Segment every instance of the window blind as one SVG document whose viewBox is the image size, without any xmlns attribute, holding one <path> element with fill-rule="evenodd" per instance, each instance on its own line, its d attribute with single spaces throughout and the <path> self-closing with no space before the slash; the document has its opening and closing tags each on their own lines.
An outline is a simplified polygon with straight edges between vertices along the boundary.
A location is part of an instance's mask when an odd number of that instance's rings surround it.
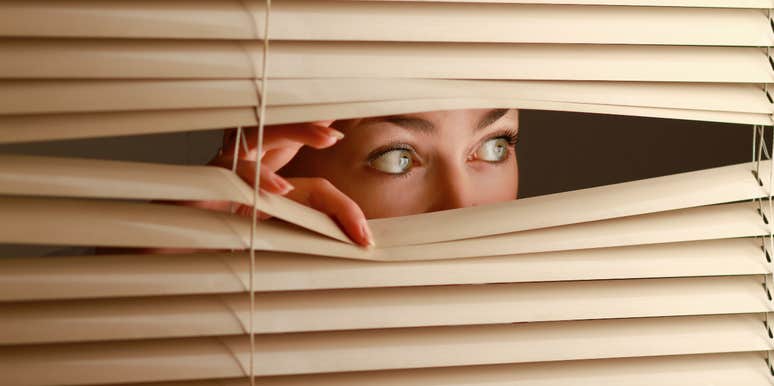
<svg viewBox="0 0 774 386">
<path fill-rule="evenodd" d="M 257 223 L 254 268 L 249 262 L 251 219 L 230 214 L 147 202 L 151 200 L 220 200 L 251 205 L 252 188 L 224 168 L 0 154 L 0 243 L 145 248 L 197 248 L 211 252 L 174 255 L 130 254 L 0 259 L 0 383 L 16 385 L 243 385 L 252 374 L 265 385 L 474 385 L 691 384 L 769 385 L 774 372 L 768 362 L 771 339 L 771 165 L 762 126 L 771 126 L 771 0 L 605 1 L 330 1 L 274 0 L 269 8 L 264 1 L 33 1 L 0 1 L 0 144 L 254 126 L 261 99 L 266 105 L 265 124 L 351 118 L 458 108 L 497 107 L 575 111 L 753 124 L 753 162 L 471 208 L 369 221 L 377 245 L 368 251 L 353 245 L 329 217 L 281 197 L 261 194 L 257 206 L 276 219 Z M 268 67 L 263 69 L 263 39 L 269 38 Z M 263 35 L 266 9 L 270 11 L 268 36 Z M 268 73 L 266 94 L 260 76 Z"/>
</svg>

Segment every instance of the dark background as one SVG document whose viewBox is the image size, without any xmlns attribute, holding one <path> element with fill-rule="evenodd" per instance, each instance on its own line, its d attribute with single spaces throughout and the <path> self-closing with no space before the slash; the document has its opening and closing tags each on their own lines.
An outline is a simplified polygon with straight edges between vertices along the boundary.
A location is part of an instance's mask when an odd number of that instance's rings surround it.
<svg viewBox="0 0 774 386">
<path fill-rule="evenodd" d="M 752 126 L 745 125 L 655 118 L 528 110 L 522 110 L 520 117 L 520 140 L 516 147 L 520 169 L 520 197 L 526 197 L 609 184 L 751 161 Z"/>
</svg>

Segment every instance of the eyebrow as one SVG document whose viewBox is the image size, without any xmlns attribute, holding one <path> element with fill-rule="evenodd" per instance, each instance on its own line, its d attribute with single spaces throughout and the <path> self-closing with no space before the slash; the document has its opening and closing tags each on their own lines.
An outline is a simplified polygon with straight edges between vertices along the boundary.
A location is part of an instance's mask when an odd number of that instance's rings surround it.
<svg viewBox="0 0 774 386">
<path fill-rule="evenodd" d="M 432 122 L 420 118 L 404 116 L 396 115 L 398 116 L 391 116 L 385 117 L 380 120 L 386 122 L 406 128 L 426 133 L 434 131 L 435 127 Z"/>
<path fill-rule="evenodd" d="M 389 123 L 409 129 L 425 133 L 431 132 L 435 130 L 435 125 L 431 122 L 427 120 L 415 117 L 399 115 L 389 116 L 376 120 Z M 495 109 L 488 112 L 478 123 L 475 129 L 478 130 L 482 129 L 491 125 L 500 119 L 508 113 L 510 109 Z"/>
<path fill-rule="evenodd" d="M 482 129 L 491 125 L 507 114 L 509 111 L 509 109 L 495 109 L 487 113 L 479 122 L 476 127 L 476 131 Z"/>
</svg>

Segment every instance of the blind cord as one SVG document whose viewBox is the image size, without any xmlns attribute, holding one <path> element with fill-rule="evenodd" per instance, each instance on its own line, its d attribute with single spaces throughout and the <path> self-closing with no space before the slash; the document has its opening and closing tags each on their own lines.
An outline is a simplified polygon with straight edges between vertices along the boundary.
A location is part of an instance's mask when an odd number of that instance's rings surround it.
<svg viewBox="0 0 774 386">
<path fill-rule="evenodd" d="M 774 221 L 774 206 L 772 202 L 774 183 L 774 162 L 771 157 L 774 152 L 774 125 L 772 130 L 771 145 L 771 152 L 765 143 L 766 125 L 753 125 L 752 158 L 754 166 L 753 173 L 759 186 L 765 189 L 768 196 L 768 213 L 763 210 L 762 196 L 753 200 L 758 204 L 757 210 L 769 232 L 761 237 L 761 246 L 769 273 L 764 274 L 764 280 L 762 284 L 765 293 L 770 305 L 773 301 L 772 292 L 774 285 L 774 271 L 772 271 L 772 253 L 774 253 L 774 233 L 770 219 Z M 764 185 L 760 172 L 760 165 L 764 155 L 770 162 L 768 183 Z M 770 312 L 765 312 L 763 324 L 766 330 L 766 334 L 770 340 L 774 339 Z M 765 359 L 770 375 L 774 377 L 774 362 L 772 358 L 772 350 L 767 350 Z M 766 46 L 765 54 L 771 69 L 774 73 L 774 61 L 771 55 L 771 46 Z M 769 103 L 774 103 L 768 88 L 768 83 L 763 83 L 762 90 Z M 769 24 L 774 34 L 774 22 L 770 8 L 768 14 Z M 769 116 L 774 118 L 774 114 Z"/>
<path fill-rule="evenodd" d="M 264 25 L 262 55 L 261 89 L 259 90 L 254 78 L 253 80 L 258 98 L 258 106 L 256 106 L 256 118 L 258 126 L 258 133 L 256 141 L 256 162 L 254 178 L 253 205 L 249 251 L 250 262 L 249 285 L 250 308 L 249 311 L 249 340 L 250 344 L 249 367 L 249 382 L 250 386 L 255 386 L 255 334 L 254 323 L 255 301 L 255 285 L 254 281 L 255 273 L 255 250 L 254 248 L 258 215 L 258 197 L 260 186 L 260 170 L 262 154 L 264 125 L 265 121 L 268 81 L 267 83 L 268 67 L 269 41 L 269 27 L 271 0 L 266 0 L 266 6 L 264 16 Z"/>
<path fill-rule="evenodd" d="M 235 138 L 231 171 L 236 174 L 238 163 L 239 154 L 240 148 L 240 144 L 241 140 L 244 135 L 243 132 L 241 125 L 237 127 Z M 235 213 L 239 205 L 232 202 L 230 205 L 230 213 Z M 245 153 L 248 154 L 247 150 Z"/>
<path fill-rule="evenodd" d="M 764 279 L 762 286 L 766 296 L 770 304 L 774 301 L 772 289 L 774 285 L 774 274 L 771 270 L 772 264 L 772 252 L 774 252 L 774 233 L 772 233 L 772 223 L 769 219 L 774 219 L 774 212 L 772 212 L 772 194 L 774 171 L 774 165 L 770 165 L 769 179 L 767 184 L 764 184 L 760 174 L 760 165 L 762 160 L 766 159 L 773 162 L 771 155 L 765 144 L 765 138 L 766 130 L 764 125 L 753 125 L 753 156 L 754 168 L 753 173 L 759 186 L 767 190 L 769 205 L 769 212 L 763 211 L 763 197 L 759 197 L 754 199 L 757 203 L 757 210 L 764 224 L 769 230 L 768 235 L 761 236 L 761 247 L 769 272 L 764 275 Z M 766 334 L 770 339 L 774 339 L 774 335 L 769 312 L 765 312 L 763 322 Z M 770 373 L 774 377 L 774 363 L 771 350 L 767 350 L 765 359 Z M 772 132 L 771 145 L 774 152 L 774 132 Z"/>
<path fill-rule="evenodd" d="M 759 186 L 764 187 L 768 196 L 768 212 L 763 211 L 762 198 L 758 198 L 758 211 L 769 231 L 767 236 L 761 236 L 762 248 L 769 272 L 764 275 L 763 287 L 769 303 L 773 302 L 772 291 L 774 284 L 774 271 L 772 271 L 772 253 L 774 253 L 774 234 L 772 228 L 774 217 L 774 206 L 771 201 L 774 194 L 774 161 L 772 157 L 774 153 L 774 125 L 772 130 L 771 149 L 765 144 L 766 125 L 754 125 L 753 132 L 752 150 L 755 167 L 754 174 Z M 765 187 L 760 174 L 760 165 L 764 154 L 766 159 L 770 161 L 769 170 L 769 179 Z M 765 332 L 770 340 L 774 339 L 770 312 L 766 312 L 764 319 Z M 766 361 L 770 375 L 774 376 L 774 363 L 772 359 L 772 350 L 766 350 Z M 771 46 L 766 46 L 765 53 L 773 73 L 774 71 L 774 61 L 771 55 Z M 762 88 L 764 95 L 770 103 L 774 103 L 768 88 L 768 83 L 764 83 Z M 771 10 L 768 8 L 768 18 L 770 26 L 774 34 L 774 21 Z M 769 116 L 774 118 L 774 114 Z"/>
<path fill-rule="evenodd" d="M 239 154 L 240 146 L 241 139 L 243 135 L 241 126 L 238 126 L 235 138 L 235 142 L 234 147 L 232 163 L 232 169 L 231 169 L 233 173 L 236 173 Z"/>
</svg>

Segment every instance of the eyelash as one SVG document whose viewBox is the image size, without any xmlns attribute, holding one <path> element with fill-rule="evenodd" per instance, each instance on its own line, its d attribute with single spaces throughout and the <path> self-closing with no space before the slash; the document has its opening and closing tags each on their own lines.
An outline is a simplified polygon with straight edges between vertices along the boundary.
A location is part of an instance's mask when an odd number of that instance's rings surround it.
<svg viewBox="0 0 774 386">
<path fill-rule="evenodd" d="M 476 149 L 478 149 L 480 146 L 488 141 L 496 139 L 503 139 L 507 141 L 509 148 L 515 152 L 515 146 L 519 140 L 518 131 L 509 128 L 500 131 L 482 140 Z M 492 165 L 496 165 L 501 164 L 507 160 L 512 156 L 511 150 L 509 150 L 505 158 L 499 161 L 482 161 Z"/>
<path fill-rule="evenodd" d="M 409 151 L 416 162 L 417 158 L 416 152 L 412 146 L 404 143 L 397 143 L 393 144 L 389 144 L 377 149 L 370 153 L 367 157 L 367 162 L 369 165 L 375 160 L 381 156 L 389 152 L 397 150 L 402 150 Z M 405 173 L 397 174 L 382 173 L 388 177 L 393 178 L 407 178 L 413 174 L 413 168 Z"/>
<path fill-rule="evenodd" d="M 515 146 L 519 140 L 519 136 L 517 131 L 512 129 L 505 129 L 484 140 L 484 142 L 488 141 L 488 140 L 501 138 L 506 140 L 510 146 Z"/>
<path fill-rule="evenodd" d="M 389 152 L 397 150 L 403 150 L 411 152 L 416 159 L 416 153 L 413 147 L 407 144 L 401 143 L 397 143 L 393 144 L 389 144 L 379 148 L 371 152 L 367 157 L 368 164 L 381 156 Z"/>
</svg>

